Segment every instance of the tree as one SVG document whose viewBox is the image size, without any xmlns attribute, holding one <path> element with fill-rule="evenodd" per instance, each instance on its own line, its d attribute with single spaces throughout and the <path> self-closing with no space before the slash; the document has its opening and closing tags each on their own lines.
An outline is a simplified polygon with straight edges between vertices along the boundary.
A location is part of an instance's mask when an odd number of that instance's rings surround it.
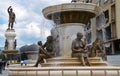
<svg viewBox="0 0 120 76">
<path fill-rule="evenodd" d="M 25 45 L 20 48 L 20 56 L 21 60 L 27 60 L 28 59 L 27 54 L 28 56 L 28 51 L 38 51 L 39 49 L 38 45 L 34 44 L 30 44 L 32 45 Z"/>
<path fill-rule="evenodd" d="M 21 55 L 21 60 L 27 60 L 28 59 L 27 54 L 23 52 Z"/>
<path fill-rule="evenodd" d="M 0 59 L 3 59 L 1 60 L 6 61 L 7 58 L 6 57 L 3 53 L 0 53 Z"/>
</svg>

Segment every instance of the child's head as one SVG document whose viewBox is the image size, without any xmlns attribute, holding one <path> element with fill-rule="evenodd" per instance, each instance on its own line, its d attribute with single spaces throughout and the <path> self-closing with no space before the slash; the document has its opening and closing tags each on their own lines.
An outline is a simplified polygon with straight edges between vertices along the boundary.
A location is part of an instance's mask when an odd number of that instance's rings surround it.
<svg viewBox="0 0 120 76">
<path fill-rule="evenodd" d="M 38 41 L 38 45 L 42 45 L 42 41 Z"/>
</svg>

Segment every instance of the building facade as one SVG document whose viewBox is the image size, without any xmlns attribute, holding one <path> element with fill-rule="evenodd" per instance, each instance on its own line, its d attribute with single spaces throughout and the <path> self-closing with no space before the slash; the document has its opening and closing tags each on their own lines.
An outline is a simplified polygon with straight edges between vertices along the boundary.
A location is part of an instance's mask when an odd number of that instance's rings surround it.
<svg viewBox="0 0 120 76">
<path fill-rule="evenodd" d="M 108 54 L 120 54 L 120 20 L 119 22 L 120 18 L 120 9 L 119 11 L 120 5 L 120 0 L 92 0 L 92 3 L 94 3 L 98 5 L 98 7 L 99 5 L 102 13 L 103 14 L 101 14 L 97 16 L 95 17 L 97 18 L 91 19 L 91 22 L 87 24 L 85 28 L 87 38 L 86 36 L 86 39 L 88 45 L 89 45 L 93 44 L 91 43 L 94 42 L 97 37 L 103 41 L 104 41 L 104 43 L 107 55 Z"/>
</svg>

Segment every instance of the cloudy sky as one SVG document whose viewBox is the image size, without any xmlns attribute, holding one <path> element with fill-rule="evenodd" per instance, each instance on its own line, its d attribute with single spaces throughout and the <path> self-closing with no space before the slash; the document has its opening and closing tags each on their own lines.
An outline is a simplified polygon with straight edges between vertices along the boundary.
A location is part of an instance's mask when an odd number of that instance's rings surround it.
<svg viewBox="0 0 120 76">
<path fill-rule="evenodd" d="M 17 47 L 20 47 L 24 45 L 29 44 L 37 43 L 37 41 L 42 40 L 44 43 L 45 41 L 47 36 L 50 35 L 50 30 L 52 27 L 53 23 L 51 21 L 47 20 L 43 17 L 42 10 L 43 9 L 48 6 L 64 3 L 67 3 L 71 1 L 72 0 L 0 0 L 0 47 L 4 47 L 5 38 L 4 34 L 6 29 L 7 29 L 8 25 L 8 20 L 9 16 L 7 10 L 8 7 L 11 6 L 12 6 L 13 10 L 14 13 L 15 11 L 16 17 L 16 24 L 14 24 L 14 28 L 16 32 L 17 36 L 16 38 L 17 40 Z"/>
</svg>

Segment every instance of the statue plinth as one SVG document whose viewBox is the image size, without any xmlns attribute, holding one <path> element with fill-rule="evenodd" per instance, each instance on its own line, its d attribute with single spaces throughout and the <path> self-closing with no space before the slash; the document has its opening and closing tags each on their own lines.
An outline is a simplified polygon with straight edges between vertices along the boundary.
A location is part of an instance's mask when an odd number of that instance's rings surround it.
<svg viewBox="0 0 120 76">
<path fill-rule="evenodd" d="M 5 41 L 5 47 L 3 51 L 2 52 L 7 55 L 8 60 L 16 60 L 17 57 L 12 57 L 17 55 L 16 54 L 19 52 L 16 50 L 16 39 L 15 41 L 16 34 L 14 29 L 7 29 L 5 33 L 6 40 Z"/>
<path fill-rule="evenodd" d="M 15 50 L 14 44 L 15 40 L 16 34 L 14 29 L 7 29 L 5 33 L 5 35 L 7 42 L 7 48 L 4 50 Z"/>
</svg>

